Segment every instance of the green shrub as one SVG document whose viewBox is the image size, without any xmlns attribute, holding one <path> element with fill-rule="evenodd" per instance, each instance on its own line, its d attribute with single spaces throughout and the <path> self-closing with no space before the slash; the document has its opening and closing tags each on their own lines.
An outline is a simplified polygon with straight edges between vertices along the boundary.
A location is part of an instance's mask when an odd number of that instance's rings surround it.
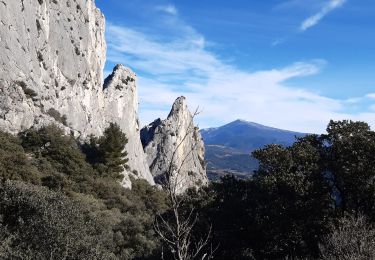
<svg viewBox="0 0 375 260">
<path fill-rule="evenodd" d="M 123 173 L 124 169 L 128 168 L 127 164 L 128 160 L 126 157 L 128 153 L 125 151 L 125 147 L 128 141 L 126 135 L 122 132 L 120 128 L 117 124 L 111 123 L 108 128 L 105 129 L 103 136 L 99 138 L 91 137 L 89 143 L 84 146 L 84 150 L 88 156 L 88 161 L 93 164 L 102 176 L 108 176 L 112 178 L 120 180 L 123 177 L 121 173 Z"/>
<path fill-rule="evenodd" d="M 26 154 L 23 147 L 21 145 L 21 141 L 17 137 L 10 134 L 6 133 L 0 131 L 0 178 L 14 180 L 21 180 L 35 184 L 40 183 L 41 174 L 38 170 L 33 164 L 33 158 L 32 154 Z"/>
<path fill-rule="evenodd" d="M 47 114 L 56 120 L 56 121 L 61 123 L 62 124 L 66 126 L 68 125 L 67 120 L 67 119 L 66 115 L 61 115 L 60 112 L 53 108 L 50 108 L 47 112 Z"/>
<path fill-rule="evenodd" d="M 0 258 L 7 259 L 115 259 L 114 255 L 102 247 L 102 233 L 105 232 L 95 220 L 84 215 L 80 208 L 76 203 L 59 193 L 52 192 L 44 188 L 18 182 L 10 181 L 6 181 L 0 185 L 0 206 L 2 237 L 7 241 L 0 252 Z"/>
<path fill-rule="evenodd" d="M 27 84 L 23 81 L 17 81 L 16 84 L 20 86 L 24 92 L 24 93 L 26 96 L 26 97 L 31 99 L 37 96 L 37 93 L 33 90 L 27 87 Z"/>
<path fill-rule="evenodd" d="M 149 259 L 157 255 L 160 244 L 153 230 L 153 223 L 156 213 L 166 209 L 165 193 L 141 180 L 132 180 L 133 190 L 124 189 L 120 184 L 118 174 L 124 163 L 126 136 L 113 125 L 102 138 L 93 138 L 95 144 L 82 147 L 72 136 L 68 136 L 56 126 L 51 125 L 36 129 L 30 129 L 15 136 L 0 132 L 0 170 L 3 181 L 0 194 L 0 258 L 11 259 L 47 259 L 47 251 L 53 252 L 53 260 L 65 255 L 67 259 L 118 259 Z M 22 219 L 20 223 L 12 222 L 12 215 L 15 220 Z M 24 182 L 15 182 L 10 179 L 20 180 Z M 34 183 L 42 186 L 34 186 L 29 183 Z M 31 176 L 32 172 L 35 176 L 35 181 Z M 99 255 L 92 255 L 94 250 Z M 38 244 L 39 239 L 44 242 Z"/>
</svg>

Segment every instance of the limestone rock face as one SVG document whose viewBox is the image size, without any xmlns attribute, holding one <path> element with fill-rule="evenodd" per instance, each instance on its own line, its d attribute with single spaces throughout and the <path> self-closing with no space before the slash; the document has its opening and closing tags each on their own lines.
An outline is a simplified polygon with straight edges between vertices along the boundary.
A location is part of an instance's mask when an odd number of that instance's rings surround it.
<svg viewBox="0 0 375 260">
<path fill-rule="evenodd" d="M 136 178 L 141 178 L 146 179 L 149 183 L 154 184 L 154 181 L 149 169 L 148 165 L 142 146 L 140 138 L 140 129 L 137 111 L 138 111 L 138 98 L 136 84 L 136 75 L 128 68 L 118 64 L 111 75 L 105 80 L 104 87 L 105 100 L 106 100 L 104 107 L 104 118 L 108 125 L 111 121 L 117 123 L 128 138 L 127 150 L 129 159 L 128 164 L 130 166 L 131 170 L 130 174 Z"/>
<path fill-rule="evenodd" d="M 173 174 L 178 192 L 182 192 L 188 188 L 204 185 L 208 183 L 204 159 L 204 144 L 200 134 L 198 128 L 194 126 L 193 117 L 188 109 L 185 97 L 179 97 L 175 102 L 166 120 L 158 119 L 141 130 L 141 139 L 147 158 L 151 172 L 154 177 L 156 182 L 162 182 L 171 162 L 174 168 Z"/>
<path fill-rule="evenodd" d="M 13 133 L 27 129 L 33 126 L 37 127 L 51 123 L 55 123 L 83 140 L 90 134 L 101 135 L 110 122 L 117 122 L 129 138 L 129 143 L 126 147 L 132 174 L 136 177 L 144 178 L 153 184 L 152 176 L 145 162 L 145 156 L 139 138 L 139 129 L 137 116 L 138 100 L 134 73 L 121 66 L 117 66 L 103 88 L 103 72 L 106 54 L 106 44 L 104 36 L 105 26 L 104 16 L 95 5 L 94 0 L 0 0 L 0 129 Z M 130 184 L 125 178 L 124 185 Z"/>
<path fill-rule="evenodd" d="M 50 121 L 59 121 L 63 122 L 62 117 L 66 116 L 66 125 L 78 135 L 84 135 L 89 133 L 100 134 L 102 129 L 95 121 L 100 117 L 100 108 L 103 103 L 103 95 L 100 86 L 102 84 L 106 50 L 104 35 L 105 22 L 102 14 L 95 6 L 93 0 L 71 0 L 61 1 L 39 0 L 2 0 L 0 4 L 0 85 L 1 89 L 0 106 L 0 128 L 15 132 L 28 128 L 33 125 L 44 124 Z"/>
</svg>

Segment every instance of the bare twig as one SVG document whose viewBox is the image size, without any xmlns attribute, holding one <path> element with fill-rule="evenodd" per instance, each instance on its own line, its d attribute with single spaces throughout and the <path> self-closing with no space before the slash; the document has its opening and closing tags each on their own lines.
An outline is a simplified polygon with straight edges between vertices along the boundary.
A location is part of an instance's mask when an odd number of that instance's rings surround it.
<svg viewBox="0 0 375 260">
<path fill-rule="evenodd" d="M 179 163 L 179 165 L 175 165 L 175 158 L 180 148 L 190 135 L 194 134 L 196 130 L 193 122 L 195 117 L 200 113 L 198 107 L 192 116 L 187 129 L 180 141 L 174 149 L 165 175 L 165 179 L 163 184 L 164 188 L 167 192 L 171 208 L 171 215 L 167 220 L 162 214 L 158 214 L 155 220 L 154 227 L 155 231 L 160 238 L 168 247 L 173 258 L 177 260 L 189 260 L 201 258 L 199 259 L 212 259 L 213 255 L 217 248 L 215 250 L 210 243 L 210 239 L 212 231 L 212 227 L 210 226 L 209 232 L 203 237 L 194 242 L 196 239 L 193 235 L 193 230 L 198 220 L 198 215 L 195 211 L 194 206 L 187 215 L 182 209 L 182 204 L 184 201 L 184 196 L 178 193 L 178 188 L 183 185 L 184 180 L 181 176 L 182 169 L 185 163 L 194 155 L 193 152 L 196 148 L 196 144 L 191 147 L 189 151 L 185 154 L 183 159 Z M 164 247 L 162 250 L 162 259 L 164 259 Z M 181 125 L 177 127 L 180 131 Z M 206 249 L 207 247 L 207 252 L 202 252 Z"/>
</svg>

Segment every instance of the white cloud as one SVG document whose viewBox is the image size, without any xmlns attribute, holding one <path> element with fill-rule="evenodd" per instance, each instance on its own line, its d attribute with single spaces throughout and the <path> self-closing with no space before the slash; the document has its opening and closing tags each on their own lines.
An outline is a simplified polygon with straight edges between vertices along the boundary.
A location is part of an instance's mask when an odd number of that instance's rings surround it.
<svg viewBox="0 0 375 260">
<path fill-rule="evenodd" d="M 329 0 L 321 9 L 319 12 L 310 17 L 303 21 L 300 27 L 300 31 L 304 31 L 316 25 L 329 13 L 337 8 L 341 7 L 346 1 L 347 0 Z"/>
<path fill-rule="evenodd" d="M 260 71 L 245 71 L 227 63 L 205 48 L 205 38 L 187 25 L 179 25 L 180 35 L 170 39 L 160 38 L 159 34 L 146 33 L 129 28 L 117 26 L 109 23 L 107 29 L 108 37 L 108 59 L 115 63 L 124 63 L 134 69 L 138 75 L 138 88 L 140 99 L 140 117 L 143 124 L 149 123 L 158 117 L 166 117 L 173 101 L 180 95 L 186 96 L 191 108 L 201 107 L 204 111 L 198 118 L 200 127 L 217 126 L 239 118 L 281 128 L 298 131 L 322 133 L 330 119 L 346 119 L 375 121 L 375 113 L 370 109 L 366 112 L 354 115 L 345 112 L 348 108 L 349 103 L 359 103 L 365 97 L 340 100 L 326 97 L 302 88 L 289 87 L 286 81 L 293 78 L 310 76 L 319 73 L 326 63 L 323 59 L 304 62 L 297 62 L 284 67 Z"/>
<path fill-rule="evenodd" d="M 177 9 L 174 5 L 170 4 L 168 5 L 158 6 L 157 5 L 156 10 L 164 12 L 171 15 L 176 15 L 178 14 L 178 10 Z"/>
</svg>

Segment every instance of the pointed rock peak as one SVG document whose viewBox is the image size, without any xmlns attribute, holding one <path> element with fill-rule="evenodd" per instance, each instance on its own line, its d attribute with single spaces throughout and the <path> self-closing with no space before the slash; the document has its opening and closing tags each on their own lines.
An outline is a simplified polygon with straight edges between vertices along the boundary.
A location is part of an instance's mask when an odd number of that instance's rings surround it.
<svg viewBox="0 0 375 260">
<path fill-rule="evenodd" d="M 145 153 L 146 153 L 148 164 L 156 182 L 162 182 L 165 177 L 165 173 L 171 170 L 167 168 L 171 164 L 177 167 L 170 178 L 173 178 L 172 185 L 176 185 L 176 189 L 178 193 L 184 192 L 187 188 L 200 186 L 208 183 L 204 158 L 204 143 L 198 130 L 194 125 L 193 116 L 188 109 L 186 98 L 181 95 L 174 103 L 167 119 L 161 121 L 157 120 L 145 127 L 141 131 L 141 137 Z"/>
<path fill-rule="evenodd" d="M 135 82 L 136 75 L 130 68 L 126 67 L 121 64 L 119 64 L 114 67 L 113 71 L 104 81 L 103 89 L 110 88 L 113 84 L 116 88 L 116 89 L 120 88 L 121 85 L 128 85 L 130 81 L 131 82 Z"/>
<path fill-rule="evenodd" d="M 190 112 L 188 110 L 186 99 L 184 96 L 181 96 L 176 99 L 168 116 L 168 118 L 169 118 L 180 113 Z"/>
</svg>

